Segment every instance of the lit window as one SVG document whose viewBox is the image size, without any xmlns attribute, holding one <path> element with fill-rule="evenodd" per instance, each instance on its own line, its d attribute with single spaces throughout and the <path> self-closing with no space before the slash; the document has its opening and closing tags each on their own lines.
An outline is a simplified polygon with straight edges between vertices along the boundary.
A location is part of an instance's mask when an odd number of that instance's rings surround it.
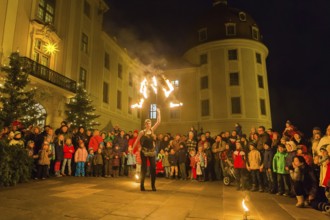
<svg viewBox="0 0 330 220">
<path fill-rule="evenodd" d="M 256 40 L 259 40 L 259 29 L 255 27 L 252 27 L 252 38 Z"/>
<path fill-rule="evenodd" d="M 265 99 L 260 99 L 260 110 L 262 115 L 266 115 L 266 108 Z"/>
<path fill-rule="evenodd" d="M 90 12 L 91 10 L 90 9 L 91 7 L 88 1 L 86 0 L 84 2 L 84 14 L 88 17 L 90 18 Z"/>
<path fill-rule="evenodd" d="M 122 79 L 122 73 L 123 69 L 121 64 L 118 64 L 118 78 Z"/>
<path fill-rule="evenodd" d="M 256 62 L 260 64 L 262 63 L 261 54 L 260 53 L 256 53 Z"/>
<path fill-rule="evenodd" d="M 105 103 L 109 103 L 109 87 L 108 83 L 104 82 L 103 83 L 103 102 Z"/>
<path fill-rule="evenodd" d="M 258 76 L 258 87 L 260 88 L 264 88 L 263 76 L 259 75 Z"/>
<path fill-rule="evenodd" d="M 122 109 L 122 92 L 118 90 L 117 91 L 117 109 Z"/>
<path fill-rule="evenodd" d="M 79 78 L 79 83 L 84 87 L 82 88 L 86 88 L 86 84 L 87 70 L 81 67 L 80 69 Z"/>
<path fill-rule="evenodd" d="M 208 62 L 208 58 L 207 54 L 201 54 L 200 57 L 200 65 L 207 64 Z"/>
<path fill-rule="evenodd" d="M 109 70 L 110 68 L 110 57 L 108 53 L 106 52 L 105 51 L 104 60 L 104 67 Z"/>
<path fill-rule="evenodd" d="M 34 45 L 33 58 L 35 61 L 47 67 L 49 67 L 50 54 L 49 54 L 45 51 L 45 47 L 44 47 L 46 43 L 40 39 L 35 39 Z M 45 71 L 45 69 L 41 69 L 41 72 Z"/>
<path fill-rule="evenodd" d="M 54 18 L 55 0 L 39 0 L 39 2 L 37 14 L 38 19 L 46 23 L 53 24 L 54 22 Z"/>
<path fill-rule="evenodd" d="M 179 87 L 179 80 L 175 80 L 171 81 L 172 85 L 175 87 Z"/>
<path fill-rule="evenodd" d="M 228 59 L 231 60 L 237 60 L 238 58 L 237 50 L 235 49 L 231 49 L 233 50 L 228 50 Z"/>
<path fill-rule="evenodd" d="M 239 84 L 239 73 L 237 72 L 233 72 L 235 73 L 230 73 L 230 86 L 238 86 Z"/>
<path fill-rule="evenodd" d="M 241 114 L 241 101 L 240 97 L 232 97 L 231 100 L 232 114 Z"/>
<path fill-rule="evenodd" d="M 82 33 L 81 46 L 81 50 L 86 53 L 88 53 L 88 36 L 84 33 Z"/>
<path fill-rule="evenodd" d="M 202 89 L 207 89 L 208 87 L 208 76 L 204 76 L 202 77 L 201 78 L 200 84 L 201 88 Z"/>
<path fill-rule="evenodd" d="M 199 36 L 199 41 L 202 41 L 200 42 L 205 41 L 207 40 L 207 29 L 206 28 L 202 28 L 204 29 L 200 29 L 198 32 Z"/>
<path fill-rule="evenodd" d="M 176 109 L 178 108 L 174 109 L 170 109 L 170 118 L 173 119 L 179 119 L 180 117 L 180 109 Z"/>
<path fill-rule="evenodd" d="M 226 25 L 225 23 L 226 29 L 226 36 L 235 36 L 236 34 L 236 24 L 232 23 L 227 23 Z"/>
<path fill-rule="evenodd" d="M 209 100 L 202 100 L 201 103 L 201 116 L 209 116 L 210 112 L 209 111 Z"/>
<path fill-rule="evenodd" d="M 157 117 L 157 105 L 155 104 L 151 104 L 150 107 L 150 119 L 156 119 Z"/>
</svg>

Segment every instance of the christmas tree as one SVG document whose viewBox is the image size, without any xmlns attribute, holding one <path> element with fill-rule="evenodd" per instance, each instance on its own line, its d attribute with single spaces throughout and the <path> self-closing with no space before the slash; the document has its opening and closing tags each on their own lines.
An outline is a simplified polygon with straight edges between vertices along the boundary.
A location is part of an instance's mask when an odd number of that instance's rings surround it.
<svg viewBox="0 0 330 220">
<path fill-rule="evenodd" d="M 35 94 L 35 88 L 28 89 L 27 87 L 29 83 L 29 78 L 28 70 L 24 68 L 18 52 L 11 53 L 10 59 L 9 66 L 1 67 L 1 72 L 6 72 L 4 83 L 3 85 L 0 85 L 0 101 L 1 105 L 0 114 L 0 119 L 4 126 L 8 126 L 14 122 L 19 122 L 26 126 L 34 124 L 42 115 L 37 111 L 36 104 L 37 103 L 34 98 Z"/>
<path fill-rule="evenodd" d="M 66 104 L 66 105 L 68 109 L 66 112 L 67 116 L 67 121 L 72 123 L 73 126 L 79 127 L 81 126 L 88 129 L 98 125 L 101 125 L 93 119 L 100 117 L 94 113 L 95 109 L 92 105 L 92 101 L 90 100 L 86 90 L 80 85 L 78 83 L 75 97 L 72 98 L 69 104 Z"/>
</svg>

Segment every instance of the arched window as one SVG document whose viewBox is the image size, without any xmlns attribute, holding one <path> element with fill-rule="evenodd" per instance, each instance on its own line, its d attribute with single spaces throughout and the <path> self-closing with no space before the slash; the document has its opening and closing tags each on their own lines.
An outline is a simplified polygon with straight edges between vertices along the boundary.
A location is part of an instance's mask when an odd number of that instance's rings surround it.
<svg viewBox="0 0 330 220">
<path fill-rule="evenodd" d="M 38 121 L 37 120 L 37 125 L 41 127 L 44 127 L 46 125 L 46 121 L 47 113 L 45 108 L 40 103 L 36 103 L 38 104 L 35 104 L 35 107 L 38 113 L 39 118 L 40 117 Z"/>
</svg>

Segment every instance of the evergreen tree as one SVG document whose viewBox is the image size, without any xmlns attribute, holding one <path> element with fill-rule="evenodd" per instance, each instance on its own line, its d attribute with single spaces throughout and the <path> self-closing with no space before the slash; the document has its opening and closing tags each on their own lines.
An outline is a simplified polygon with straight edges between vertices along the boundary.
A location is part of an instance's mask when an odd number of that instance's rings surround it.
<svg viewBox="0 0 330 220">
<path fill-rule="evenodd" d="M 37 103 L 34 98 L 35 94 L 35 89 L 28 89 L 27 87 L 29 83 L 29 78 L 28 70 L 23 68 L 23 64 L 18 52 L 13 52 L 10 57 L 9 66 L 5 66 L 1 68 L 1 72 L 6 72 L 4 83 L 5 84 L 0 86 L 0 103 L 1 108 L 0 113 L 0 119 L 4 126 L 9 126 L 13 121 L 18 121 L 25 125 L 30 125 L 36 123 L 37 121 L 42 115 L 37 111 L 36 104 Z"/>
<path fill-rule="evenodd" d="M 67 116 L 67 121 L 73 123 L 71 124 L 77 127 L 82 126 L 87 129 L 92 128 L 96 126 L 101 124 L 93 120 L 99 117 L 99 115 L 94 114 L 95 108 L 91 105 L 92 101 L 90 100 L 86 90 L 80 85 L 78 83 L 75 97 L 72 98 L 69 104 L 66 104 L 66 105 L 68 109 L 66 112 Z"/>
</svg>

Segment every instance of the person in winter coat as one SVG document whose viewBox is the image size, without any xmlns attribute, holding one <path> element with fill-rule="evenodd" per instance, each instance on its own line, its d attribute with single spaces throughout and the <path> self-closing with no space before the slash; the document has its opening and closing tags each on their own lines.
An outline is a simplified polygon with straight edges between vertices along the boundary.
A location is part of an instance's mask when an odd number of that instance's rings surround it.
<svg viewBox="0 0 330 220">
<path fill-rule="evenodd" d="M 73 155 L 75 151 L 72 142 L 71 138 L 67 138 L 65 141 L 65 144 L 63 150 L 64 154 L 64 158 L 61 171 L 61 175 L 63 176 L 67 175 L 65 173 L 65 169 L 67 163 L 68 165 L 68 174 L 70 177 L 72 173 L 71 166 L 71 162 Z"/>
<path fill-rule="evenodd" d="M 260 152 L 256 149 L 256 144 L 252 143 L 249 144 L 250 151 L 248 154 L 246 166 L 248 171 L 251 172 L 252 178 L 252 186 L 251 191 L 257 191 L 257 185 L 259 188 L 259 192 L 263 192 L 263 188 L 261 179 L 261 175 L 260 171 L 262 170 L 262 160 Z"/>
<path fill-rule="evenodd" d="M 112 175 L 113 152 L 112 146 L 112 142 L 106 142 L 106 146 L 104 150 L 103 149 L 104 166 L 104 174 L 106 178 L 111 177 Z"/>
<path fill-rule="evenodd" d="M 198 146 L 198 151 L 195 157 L 196 165 L 196 173 L 198 181 L 205 181 L 205 168 L 208 166 L 207 161 L 207 156 L 204 151 L 204 147 L 202 146 Z"/>
<path fill-rule="evenodd" d="M 272 168 L 273 159 L 274 155 L 273 150 L 269 145 L 265 144 L 264 146 L 264 150 L 262 154 L 262 158 L 263 164 L 262 163 L 263 174 L 265 175 L 268 185 L 268 192 L 271 193 L 275 193 L 276 188 L 275 185 L 273 173 Z"/>
<path fill-rule="evenodd" d="M 246 155 L 244 151 L 242 150 L 242 146 L 240 141 L 236 141 L 236 149 L 233 153 L 232 159 L 233 157 L 233 163 L 236 175 L 237 186 L 237 190 L 243 190 L 245 189 L 246 163 Z"/>
<path fill-rule="evenodd" d="M 14 136 L 12 140 L 10 140 L 9 145 L 12 146 L 19 146 L 21 148 L 25 148 L 24 140 L 22 139 L 22 135 L 20 131 L 15 131 L 14 134 Z"/>
<path fill-rule="evenodd" d="M 94 129 L 93 135 L 90 139 L 89 142 L 88 149 L 92 149 L 91 148 L 94 150 L 94 154 L 96 154 L 97 150 L 98 150 L 99 146 L 103 141 L 102 137 L 100 135 L 100 131 L 96 129 L 95 131 Z"/>
<path fill-rule="evenodd" d="M 61 164 L 64 158 L 64 135 L 60 134 L 59 134 L 57 138 L 54 143 L 55 143 L 55 161 L 54 168 L 55 176 L 57 177 L 61 177 L 60 170 Z"/>
<path fill-rule="evenodd" d="M 115 144 L 115 148 L 113 152 L 113 162 L 112 166 L 113 170 L 113 177 L 118 177 L 119 175 L 119 169 L 121 156 L 121 152 L 119 148 L 119 145 L 117 144 Z"/>
<path fill-rule="evenodd" d="M 128 148 L 128 152 L 126 156 L 127 158 L 127 163 L 128 173 L 128 177 L 133 177 L 134 167 L 136 164 L 136 157 L 134 153 L 133 154 L 133 149 L 134 148 L 130 147 Z"/>
<path fill-rule="evenodd" d="M 278 190 L 277 195 L 279 195 L 288 196 L 290 188 L 290 179 L 288 170 L 285 169 L 286 163 L 286 159 L 288 155 L 286 151 L 284 150 L 286 149 L 284 144 L 279 144 L 277 153 L 274 155 L 273 162 L 273 171 L 277 176 L 277 186 Z"/>
<path fill-rule="evenodd" d="M 79 148 L 76 150 L 74 160 L 75 158 L 76 166 L 75 176 L 85 176 L 85 162 L 87 161 L 88 153 L 85 147 L 84 141 L 83 140 L 79 140 L 78 142 Z"/>
<path fill-rule="evenodd" d="M 90 176 L 89 177 L 93 176 L 93 165 L 94 155 L 94 151 L 91 147 L 91 149 L 89 149 L 89 153 L 86 161 L 86 176 Z"/>
<path fill-rule="evenodd" d="M 174 149 L 172 148 L 170 151 L 170 153 L 168 157 L 168 158 L 170 165 L 171 172 L 170 174 L 170 178 L 175 178 L 175 176 L 178 180 L 178 165 L 177 167 L 178 161 L 177 154 L 176 154 Z"/>
<path fill-rule="evenodd" d="M 179 151 L 178 149 L 177 153 L 179 168 L 182 181 L 187 179 L 186 166 L 187 154 L 187 150 L 184 142 L 181 142 L 179 146 Z"/>
<path fill-rule="evenodd" d="M 42 148 L 39 152 L 38 169 L 38 177 L 34 179 L 46 179 L 47 175 L 48 168 L 50 164 L 49 151 L 49 144 L 48 142 L 44 142 L 42 146 Z"/>
<path fill-rule="evenodd" d="M 294 192 L 295 190 L 297 201 L 296 207 L 297 207 L 301 208 L 305 206 L 305 198 L 306 200 L 306 205 L 309 205 L 312 200 L 314 200 L 317 192 L 317 181 L 314 175 L 313 171 L 310 166 L 306 163 L 305 159 L 301 156 L 295 156 L 293 159 L 292 166 L 290 166 L 290 175 L 293 182 Z"/>
<path fill-rule="evenodd" d="M 100 177 L 102 176 L 103 166 L 103 160 L 102 149 L 100 148 L 98 148 L 97 153 L 94 155 L 93 162 L 94 167 L 93 165 L 94 174 L 96 177 Z"/>
<path fill-rule="evenodd" d="M 212 146 L 212 152 L 214 164 L 214 168 L 215 176 L 216 180 L 221 180 L 223 175 L 223 174 L 220 163 L 220 154 L 225 150 L 226 146 L 226 144 L 222 139 L 220 135 L 217 135 L 216 138 L 215 142 Z"/>
</svg>

